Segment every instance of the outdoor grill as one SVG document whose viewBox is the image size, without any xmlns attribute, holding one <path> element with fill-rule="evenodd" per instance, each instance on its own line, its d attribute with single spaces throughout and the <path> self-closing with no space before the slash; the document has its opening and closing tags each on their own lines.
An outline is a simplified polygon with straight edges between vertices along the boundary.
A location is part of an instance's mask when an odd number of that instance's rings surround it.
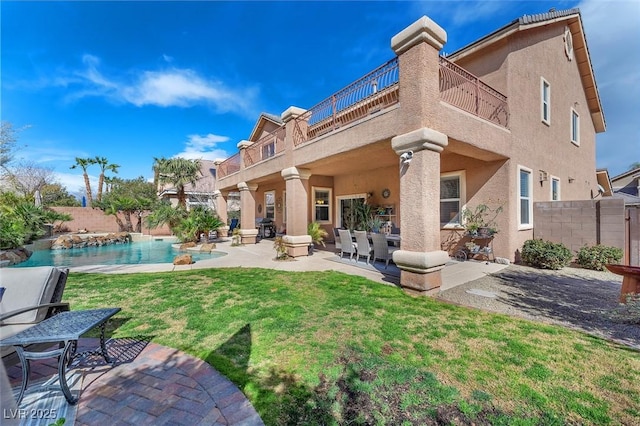
<svg viewBox="0 0 640 426">
<path fill-rule="evenodd" d="M 272 219 L 268 218 L 260 218 L 256 220 L 256 227 L 258 230 L 258 236 L 262 238 L 271 238 L 275 236 L 276 232 L 275 228 L 275 224 Z"/>
</svg>

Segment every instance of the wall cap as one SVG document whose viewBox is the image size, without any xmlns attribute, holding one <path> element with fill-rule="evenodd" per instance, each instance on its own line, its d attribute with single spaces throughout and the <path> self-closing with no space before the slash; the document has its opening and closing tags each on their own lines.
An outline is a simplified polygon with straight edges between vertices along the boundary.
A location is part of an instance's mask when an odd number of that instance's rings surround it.
<svg viewBox="0 0 640 426">
<path fill-rule="evenodd" d="M 415 46 L 421 43 L 427 43 L 439 51 L 447 41 L 447 36 L 446 31 L 427 16 L 423 16 L 396 35 L 391 38 L 391 47 L 398 56 Z"/>
<path fill-rule="evenodd" d="M 409 151 L 414 151 L 414 153 L 423 150 L 430 150 L 438 153 L 443 151 L 444 147 L 448 145 L 448 139 L 447 135 L 432 129 L 424 127 L 405 134 L 396 136 L 392 138 L 391 143 L 393 150 L 399 155 Z"/>
</svg>

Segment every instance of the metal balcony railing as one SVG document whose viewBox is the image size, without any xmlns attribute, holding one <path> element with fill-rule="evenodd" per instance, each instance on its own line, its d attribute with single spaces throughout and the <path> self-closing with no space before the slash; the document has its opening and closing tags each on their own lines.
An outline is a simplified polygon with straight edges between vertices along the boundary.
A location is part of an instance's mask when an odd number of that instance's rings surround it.
<svg viewBox="0 0 640 426">
<path fill-rule="evenodd" d="M 217 177 L 220 178 L 228 176 L 232 174 L 240 171 L 240 153 L 236 153 L 236 154 L 228 158 L 217 166 Z"/>
<path fill-rule="evenodd" d="M 477 77 L 443 57 L 440 57 L 440 79 L 439 83 L 441 99 L 454 106 L 500 126 L 508 128 L 509 122 L 509 111 L 507 97 L 484 83 Z"/>
<path fill-rule="evenodd" d="M 247 148 L 246 148 L 244 160 L 245 167 L 264 161 L 276 155 L 284 150 L 285 128 L 286 127 L 282 126 L 274 131 L 264 136 Z"/>
<path fill-rule="evenodd" d="M 398 102 L 398 88 L 399 76 L 398 59 L 394 58 L 311 108 L 304 114 L 297 118 L 296 129 L 293 140 L 296 146 L 378 111 L 386 108 Z"/>
</svg>

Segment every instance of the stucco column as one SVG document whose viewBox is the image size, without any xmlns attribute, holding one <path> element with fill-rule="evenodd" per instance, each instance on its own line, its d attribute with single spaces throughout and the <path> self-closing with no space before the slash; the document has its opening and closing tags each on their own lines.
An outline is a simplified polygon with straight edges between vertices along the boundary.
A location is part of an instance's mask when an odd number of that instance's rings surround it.
<svg viewBox="0 0 640 426">
<path fill-rule="evenodd" d="M 246 149 L 253 144 L 253 142 L 245 140 L 243 140 L 237 143 L 237 147 L 239 151 L 240 157 L 240 170 L 243 170 L 245 167 L 245 161 Z"/>
<path fill-rule="evenodd" d="M 227 204 L 226 200 L 222 193 L 218 190 L 214 190 L 212 195 L 213 195 L 216 211 L 219 218 L 225 225 L 221 226 L 217 231 L 220 237 L 227 237 L 228 235 L 229 226 L 227 224 L 228 219 Z"/>
<path fill-rule="evenodd" d="M 295 106 L 291 106 L 281 114 L 281 120 L 286 124 L 285 147 L 286 153 L 292 153 L 295 146 L 296 138 L 300 139 L 306 137 L 307 122 L 303 120 L 298 121 L 297 119 L 307 111 L 303 109 Z"/>
<path fill-rule="evenodd" d="M 431 129 L 422 128 L 412 132 L 394 137 L 391 142 L 393 150 L 400 156 L 400 211 L 402 215 L 402 236 L 401 249 L 393 253 L 393 260 L 401 270 L 401 286 L 409 293 L 426 294 L 431 290 L 441 286 L 441 270 L 449 259 L 448 253 L 440 249 L 440 153 L 448 142 L 447 136 Z M 410 161 L 403 161 L 403 153 L 411 156 Z"/>
<path fill-rule="evenodd" d="M 311 237 L 307 234 L 309 201 L 309 181 L 310 173 L 308 170 L 293 167 L 282 170 L 281 175 L 285 180 L 287 195 L 287 201 L 286 205 L 287 213 L 287 234 L 283 238 L 289 256 L 295 257 L 308 255 L 308 247 L 311 242 Z"/>
<path fill-rule="evenodd" d="M 439 106 L 439 53 L 448 38 L 444 29 L 439 26 L 428 17 L 424 16 L 391 39 L 391 47 L 398 56 L 400 105 L 402 119 L 399 123 L 399 134 L 406 133 L 424 127 L 436 128 L 438 120 L 437 113 Z"/>
<path fill-rule="evenodd" d="M 258 231 L 255 225 L 255 197 L 258 186 L 254 184 L 248 184 L 245 182 L 241 182 L 237 184 L 240 193 L 241 217 L 240 229 L 241 241 L 242 244 L 255 244 L 257 239 Z"/>
</svg>

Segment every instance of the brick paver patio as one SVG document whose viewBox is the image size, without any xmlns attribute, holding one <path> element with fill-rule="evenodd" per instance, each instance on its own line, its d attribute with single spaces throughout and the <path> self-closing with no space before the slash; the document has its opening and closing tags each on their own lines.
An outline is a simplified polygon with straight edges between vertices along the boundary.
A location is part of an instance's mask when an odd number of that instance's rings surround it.
<svg viewBox="0 0 640 426">
<path fill-rule="evenodd" d="M 126 344 L 116 350 L 116 366 L 110 367 L 101 362 L 83 362 L 77 367 L 85 372 L 75 424 L 91 426 L 98 424 L 121 425 L 263 425 L 262 420 L 241 391 L 230 381 L 205 362 L 177 350 L 152 343 L 137 343 L 138 353 L 127 354 Z M 56 374 L 56 358 L 32 362 L 30 383 Z M 7 373 L 13 386 L 19 385 L 21 372 L 19 366 L 7 368 Z M 81 339 L 79 350 L 97 346 L 97 339 Z M 110 355 L 113 356 L 114 344 L 110 348 Z M 134 351 L 136 344 L 132 344 L 129 351 Z"/>
</svg>

